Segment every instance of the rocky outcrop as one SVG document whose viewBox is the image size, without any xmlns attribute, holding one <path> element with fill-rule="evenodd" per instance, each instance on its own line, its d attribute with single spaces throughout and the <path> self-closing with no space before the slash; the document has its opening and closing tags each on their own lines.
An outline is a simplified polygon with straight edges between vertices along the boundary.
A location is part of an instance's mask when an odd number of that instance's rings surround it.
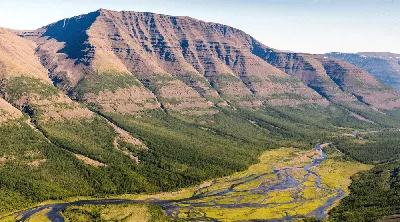
<svg viewBox="0 0 400 222">
<path fill-rule="evenodd" d="M 361 102 L 371 107 L 376 109 L 391 110 L 400 107 L 400 96 L 398 92 L 392 88 L 379 82 L 378 80 L 364 70 L 341 60 L 319 56 L 318 59 L 324 67 L 331 79 L 344 91 L 353 95 Z"/>
<path fill-rule="evenodd" d="M 38 44 L 37 54 L 41 59 L 42 64 L 47 68 L 54 83 L 72 96 L 105 112 L 124 114 L 135 113 L 153 109 L 162 109 L 182 113 L 215 113 L 218 104 L 230 104 L 255 109 L 265 104 L 277 106 L 298 106 L 304 104 L 328 105 L 329 101 L 351 107 L 363 109 L 393 109 L 398 107 L 397 93 L 378 82 L 371 82 L 373 78 L 367 72 L 359 76 L 351 64 L 339 64 L 341 69 L 333 69 L 329 62 L 322 56 L 299 53 L 288 53 L 267 47 L 242 31 L 225 25 L 200 21 L 189 17 L 179 17 L 149 13 L 124 11 L 120 12 L 101 9 L 95 12 L 63 20 L 34 31 L 18 33 L 23 37 L 33 40 Z M 346 81 L 345 88 L 336 77 L 339 72 L 346 76 L 351 75 L 351 81 Z M 363 85 L 364 77 L 371 80 Z M 356 88 L 369 88 L 365 92 Z M 118 79 L 123 79 L 124 84 L 119 84 Z"/>
<path fill-rule="evenodd" d="M 357 99 L 350 95 L 345 93 L 330 79 L 321 63 L 316 60 L 313 56 L 308 54 L 294 53 L 286 53 L 271 49 L 267 49 L 259 55 L 271 64 L 290 75 L 301 80 L 303 82 L 308 86 L 318 92 L 322 96 L 328 99 L 328 100 L 341 103 L 342 102 L 353 102 Z"/>
<path fill-rule="evenodd" d="M 350 63 L 358 67 L 362 68 L 374 76 L 379 80 L 393 87 L 398 91 L 400 91 L 400 54 L 389 53 L 381 52 L 371 52 L 349 53 L 341 53 L 338 52 L 334 53 L 328 53 L 324 55 L 332 58 L 337 58 Z"/>
<path fill-rule="evenodd" d="M 41 57 L 43 65 L 49 69 L 53 80 L 61 88 L 80 99 L 90 97 L 90 101 L 103 100 L 108 86 L 104 84 L 101 96 L 98 92 L 85 91 L 91 95 L 82 96 L 76 95 L 79 85 L 95 73 L 100 76 L 104 73 L 127 73 L 132 79 L 139 80 L 143 87 L 128 90 L 143 91 L 137 95 L 146 94 L 145 90 L 152 92 L 164 109 L 181 112 L 203 111 L 213 113 L 213 107 L 225 100 L 246 107 L 258 107 L 264 103 L 280 106 L 296 106 L 302 104 L 311 104 L 327 105 L 328 101 L 299 81 L 295 80 L 252 53 L 253 38 L 242 31 L 220 24 L 204 22 L 187 17 L 178 17 L 148 13 L 102 10 L 88 14 L 60 21 L 35 31 L 22 33 L 20 35 L 35 41 L 39 45 L 37 54 Z M 145 105 L 140 108 L 130 109 L 130 111 L 146 109 L 146 107 L 156 108 L 152 105 Z M 129 100 L 134 101 L 141 100 L 131 94 Z M 119 89 L 119 93 L 127 94 L 123 90 Z M 113 106 L 124 106 L 118 103 Z M 96 101 L 100 108 L 101 102 Z"/>
<path fill-rule="evenodd" d="M 389 87 L 376 80 L 373 76 L 352 64 L 335 59 L 330 59 L 325 56 L 300 53 L 282 52 L 265 46 L 255 40 L 254 41 L 253 53 L 279 69 L 294 77 L 299 79 L 308 86 L 316 91 L 322 96 L 330 101 L 350 107 L 361 109 L 392 109 L 400 107 L 399 94 Z"/>
</svg>

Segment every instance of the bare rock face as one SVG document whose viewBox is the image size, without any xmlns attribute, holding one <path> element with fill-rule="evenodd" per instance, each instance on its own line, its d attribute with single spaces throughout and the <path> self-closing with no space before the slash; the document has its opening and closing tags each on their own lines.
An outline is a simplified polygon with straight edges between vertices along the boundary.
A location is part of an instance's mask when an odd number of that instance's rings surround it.
<svg viewBox="0 0 400 222">
<path fill-rule="evenodd" d="M 19 34 L 34 41 L 39 45 L 37 53 L 41 58 L 42 64 L 49 69 L 53 80 L 59 87 L 77 98 L 96 105 L 105 111 L 115 112 L 119 113 L 158 108 L 157 104 L 167 109 L 183 113 L 215 113 L 214 107 L 220 104 L 225 104 L 225 100 L 245 107 L 256 108 L 265 103 L 278 106 L 293 106 L 308 104 L 328 105 L 328 101 L 302 83 L 269 64 L 252 52 L 254 41 L 252 37 L 241 31 L 224 25 L 204 22 L 187 17 L 178 17 L 149 13 L 101 10 L 88 14 L 60 21 L 35 31 L 20 33 Z M 120 87 L 116 93 L 112 78 L 119 78 L 115 73 L 125 73 L 125 78 L 141 83 Z M 106 74 L 110 82 L 102 81 L 101 89 L 94 90 L 90 86 L 90 80 Z M 111 101 L 113 97 L 121 98 L 125 94 L 125 98 L 135 104 L 127 108 L 127 102 L 118 99 L 111 104 L 104 104 L 105 99 Z M 143 98 L 156 98 L 149 103 L 143 105 Z"/>
<path fill-rule="evenodd" d="M 262 100 L 260 101 L 277 100 L 288 101 L 287 93 L 298 94 L 301 90 L 305 91 L 304 95 L 306 102 L 323 101 L 316 94 L 300 83 L 293 84 L 285 74 L 251 53 L 252 38 L 242 31 L 223 25 L 200 21 L 187 17 L 176 17 L 149 13 L 127 12 L 118 12 L 102 10 L 97 22 L 102 23 L 101 28 L 108 24 L 108 30 L 112 30 L 114 38 L 108 38 L 112 43 L 116 55 L 121 59 L 131 72 L 137 75 L 139 79 L 149 79 L 148 75 L 154 73 L 169 73 L 175 78 L 182 81 L 192 88 L 196 85 L 203 84 L 202 91 L 209 91 L 213 94 L 215 99 L 219 98 L 210 86 L 217 90 L 224 97 L 233 97 L 241 102 Z M 280 78 L 289 83 L 282 84 L 271 81 L 273 77 Z M 131 62 L 142 61 L 149 63 L 153 60 L 157 63 L 145 64 L 138 65 Z M 187 73 L 192 73 L 196 77 L 187 82 Z"/>
<path fill-rule="evenodd" d="M 297 106 L 305 104 L 329 105 L 329 101 L 360 109 L 393 109 L 400 106 L 397 99 L 398 94 L 380 83 L 367 73 L 362 73 L 350 64 L 327 59 L 323 56 L 300 53 L 287 53 L 267 47 L 244 32 L 228 26 L 200 21 L 187 17 L 178 17 L 149 13 L 124 11 L 119 12 L 102 9 L 88 14 L 62 20 L 37 30 L 18 33 L 22 36 L 38 43 L 37 54 L 41 59 L 42 64 L 47 68 L 54 83 L 72 96 L 105 112 L 127 114 L 162 108 L 168 110 L 181 113 L 211 114 L 216 112 L 215 107 L 219 104 L 233 104 L 247 108 L 256 109 L 264 104 L 276 106 Z"/>
<path fill-rule="evenodd" d="M 327 71 L 327 73 L 336 84 L 345 92 L 350 93 L 356 97 L 360 101 L 368 105 L 373 108 L 388 110 L 400 107 L 400 96 L 398 92 L 389 86 L 383 84 L 364 70 L 360 68 L 338 59 L 332 59 L 320 56 L 318 59 Z"/>
<path fill-rule="evenodd" d="M 362 68 L 374 76 L 379 80 L 393 87 L 398 91 L 400 91 L 400 54 L 397 54 L 385 52 L 371 52 L 349 53 L 341 53 L 338 52 L 334 53 L 328 53 L 324 55 L 332 58 L 337 58 L 350 63 L 358 67 Z"/>
<path fill-rule="evenodd" d="M 308 86 L 330 101 L 350 107 L 362 109 L 387 109 L 389 110 L 400 107 L 399 94 L 389 87 L 379 82 L 371 75 L 365 71 L 349 63 L 341 61 L 337 59 L 330 59 L 325 56 L 300 53 L 293 53 L 281 52 L 277 50 L 266 47 L 260 43 L 255 42 L 253 52 L 254 53 L 279 69 L 294 77 L 299 79 Z"/>
</svg>

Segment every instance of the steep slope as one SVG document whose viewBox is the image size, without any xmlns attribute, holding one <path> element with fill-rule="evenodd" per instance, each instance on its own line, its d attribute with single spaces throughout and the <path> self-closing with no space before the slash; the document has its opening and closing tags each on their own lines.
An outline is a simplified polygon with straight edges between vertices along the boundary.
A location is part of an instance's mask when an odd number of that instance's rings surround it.
<svg viewBox="0 0 400 222">
<path fill-rule="evenodd" d="M 262 48 L 261 44 L 256 44 L 257 47 L 255 47 L 254 52 L 256 54 L 281 70 L 295 77 L 300 79 L 308 86 L 312 88 L 324 97 L 331 101 L 342 103 L 354 103 L 357 99 L 349 94 L 342 91 L 330 78 L 327 74 L 326 71 L 321 63 L 315 59 L 312 55 L 299 53 L 286 53 L 264 47 Z"/>
<path fill-rule="evenodd" d="M 1 97 L 0 99 L 0 124 L 4 122 L 6 122 L 10 120 L 13 120 L 21 118 L 23 116 L 22 112 L 21 112 L 3 99 Z"/>
<path fill-rule="evenodd" d="M 127 34 L 134 35 L 133 40 L 140 39 L 139 44 L 148 49 L 151 55 L 158 61 L 162 69 L 182 80 L 182 75 L 195 72 L 200 74 L 224 96 L 245 97 L 254 94 L 254 100 L 268 101 L 277 105 L 282 105 L 286 101 L 296 103 L 296 101 L 287 101 L 288 97 L 279 99 L 274 97 L 290 92 L 311 100 L 316 96 L 300 83 L 293 83 L 289 81 L 286 75 L 253 55 L 248 49 L 251 43 L 250 36 L 236 29 L 219 24 L 202 22 L 188 17 L 176 17 L 146 13 L 127 12 L 123 13 L 105 11 L 104 15 L 116 21 L 120 30 L 128 30 Z M 277 83 L 270 79 L 282 79 L 284 83 Z"/>
<path fill-rule="evenodd" d="M 12 77 L 18 77 L 25 76 L 29 74 L 30 77 L 40 79 L 50 84 L 50 79 L 47 78 L 47 73 L 38 61 L 37 57 L 28 55 L 34 55 L 35 43 L 27 41 L 22 38 L 16 38 L 15 34 L 3 28 L 0 28 L 0 78 L 2 79 Z"/>
<path fill-rule="evenodd" d="M 358 98 L 358 100 L 370 106 L 371 108 L 385 110 L 392 110 L 400 107 L 400 96 L 398 92 L 389 86 L 381 83 L 370 74 L 364 70 L 348 63 L 337 59 L 331 59 L 321 56 L 316 59 L 321 62 L 330 77 L 343 91 L 351 94 Z"/>
<path fill-rule="evenodd" d="M 50 72 L 50 76 L 58 87 L 71 94 L 73 97 L 94 105 L 98 108 L 106 112 L 131 113 L 147 109 L 156 109 L 160 107 L 154 95 L 143 87 L 137 79 L 132 76 L 119 60 L 114 57 L 100 46 L 95 58 L 93 55 L 93 47 L 89 45 L 86 31 L 96 18 L 98 11 L 87 15 L 60 21 L 52 25 L 24 35 L 30 39 L 36 40 L 39 46 L 37 54 L 40 58 L 42 63 Z M 37 37 L 43 35 L 52 37 L 39 38 Z M 94 66 L 88 66 L 93 60 Z"/>
<path fill-rule="evenodd" d="M 163 108 L 186 113 L 209 114 L 215 113 L 214 105 L 226 106 L 225 100 L 247 107 L 258 107 L 264 103 L 280 106 L 296 106 L 302 104 L 311 104 L 328 105 L 327 101 L 300 82 L 290 77 L 251 53 L 252 38 L 243 32 L 227 26 L 199 21 L 188 17 L 176 17 L 149 13 L 127 12 L 118 12 L 106 10 L 100 10 L 89 14 L 64 20 L 35 31 L 19 34 L 35 41 L 39 44 L 38 54 L 42 59 L 44 65 L 51 71 L 54 81 L 64 89 L 84 100 L 86 93 L 96 93 L 81 84 L 96 73 L 100 76 L 105 73 L 126 73 L 129 78 L 138 80 L 157 97 Z M 103 85 L 103 92 L 108 86 Z M 83 90 L 83 95 L 76 95 Z M 72 40 L 69 36 L 75 36 Z"/>
<path fill-rule="evenodd" d="M 379 80 L 393 87 L 400 92 L 400 54 L 389 53 L 381 52 L 371 52 L 349 53 L 343 53 L 335 52 L 324 54 L 328 57 L 340 59 L 344 61 L 348 62 L 365 70 L 369 73 L 373 75 Z"/>
<path fill-rule="evenodd" d="M 0 29 L 0 61 L 1 67 L 0 74 L 2 83 L 2 87 L 1 91 L 5 99 L 21 109 L 31 106 L 35 106 L 42 111 L 41 117 L 53 119 L 75 117 L 81 117 L 85 118 L 91 116 L 91 112 L 80 108 L 78 104 L 74 103 L 66 96 L 51 85 L 51 81 L 47 75 L 47 71 L 43 68 L 35 55 L 35 44 L 19 37 L 12 33 L 4 29 Z M 62 110 L 59 106 L 65 106 Z"/>
<path fill-rule="evenodd" d="M 383 84 L 375 79 L 372 75 L 351 64 L 319 55 L 314 55 L 299 53 L 287 53 L 266 47 L 260 43 L 255 42 L 253 52 L 257 55 L 283 71 L 302 80 L 305 84 L 314 89 L 330 101 L 344 105 L 348 107 L 366 110 L 370 108 L 375 109 L 392 110 L 400 107 L 400 94 L 396 92 L 388 86 Z"/>
</svg>

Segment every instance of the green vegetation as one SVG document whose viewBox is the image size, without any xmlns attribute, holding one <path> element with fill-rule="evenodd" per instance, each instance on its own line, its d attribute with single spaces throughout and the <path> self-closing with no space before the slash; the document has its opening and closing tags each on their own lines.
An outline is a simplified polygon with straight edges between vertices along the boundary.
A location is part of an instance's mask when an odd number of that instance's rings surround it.
<svg viewBox="0 0 400 222">
<path fill-rule="evenodd" d="M 335 106 L 340 107 L 343 109 L 350 111 L 359 115 L 367 119 L 374 121 L 376 124 L 375 126 L 371 126 L 368 128 L 377 128 L 396 127 L 400 127 L 400 113 L 398 109 L 392 110 L 387 112 L 387 114 L 370 110 L 353 108 L 350 106 L 346 106 L 342 104 L 335 104 Z M 360 124 L 360 126 L 365 125 L 367 125 L 365 121 L 364 124 Z M 356 104 L 360 105 L 363 103 L 358 102 Z M 354 125 L 355 128 L 358 128 L 358 125 Z M 360 120 L 360 122 L 364 122 L 362 121 Z"/>
<path fill-rule="evenodd" d="M 367 163 L 383 162 L 392 157 L 399 158 L 395 147 L 399 132 L 391 132 L 387 139 L 384 134 L 367 134 L 363 143 L 353 143 L 351 138 L 332 139 L 340 130 L 337 126 L 377 129 L 389 121 L 384 119 L 374 125 L 349 116 L 350 111 L 334 104 L 326 108 L 315 106 L 304 106 L 293 108 L 263 105 L 259 110 L 251 111 L 245 109 L 228 107 L 214 109 L 219 112 L 213 115 L 192 116 L 158 110 L 146 111 L 133 115 L 124 115 L 97 112 L 146 144 L 148 149 L 141 149 L 131 144 L 118 140 L 118 135 L 105 119 L 97 116 L 58 121 L 42 119 L 41 107 L 25 107 L 24 111 L 29 114 L 37 130 L 33 129 L 22 120 L 0 125 L 0 213 L 21 209 L 46 200 L 61 200 L 76 196 L 105 197 L 111 195 L 133 194 L 175 191 L 181 188 L 200 184 L 205 181 L 230 175 L 247 170 L 249 166 L 257 163 L 259 156 L 267 150 L 282 147 L 294 147 L 299 154 L 307 148 L 323 141 L 332 140 L 342 152 L 357 160 Z M 279 193 L 269 192 L 266 198 L 259 194 L 249 194 L 248 190 L 257 188 L 265 180 L 277 180 L 268 167 L 252 168 L 252 175 L 271 172 L 255 180 L 235 186 L 230 195 L 214 199 L 200 199 L 199 201 L 211 201 L 218 204 L 243 203 L 282 204 L 268 209 L 256 209 L 255 213 L 245 213 L 253 218 L 263 215 L 281 216 L 277 213 L 286 211 L 287 215 L 298 214 L 305 215 L 323 204 L 332 194 L 315 188 L 316 179 L 311 177 L 301 184 L 305 186 L 300 194 L 304 200 L 311 200 L 300 206 L 294 202 L 299 200 L 291 190 Z M 365 168 L 340 156 L 325 163 L 318 171 L 326 188 L 347 187 L 350 181 L 345 179 L 357 171 Z M 17 78 L 7 83 L 7 90 L 10 100 L 16 103 L 26 92 L 46 100 L 59 93 L 57 89 L 40 81 L 30 85 L 31 79 Z M 130 87 L 137 83 L 134 78 L 124 79 L 123 83 L 113 80 L 113 75 L 102 74 L 101 85 L 90 81 L 90 76 L 81 83 L 82 92 L 98 92 L 105 88 L 112 90 L 122 87 Z M 189 211 L 179 216 L 188 217 L 206 212 L 209 217 L 222 218 L 229 214 L 222 209 L 207 207 Z M 165 76 L 148 82 L 148 87 L 155 91 L 175 78 Z M 64 212 L 74 218 L 72 211 L 84 215 L 95 215 L 105 209 L 77 209 Z M 221 181 L 212 185 L 209 191 L 223 190 L 235 183 L 227 181 Z M 76 153 L 104 165 L 94 166 L 77 158 Z M 220 75 L 221 84 L 238 80 L 229 75 Z M 141 160 L 139 164 L 121 151 L 128 151 Z M 298 171 L 291 173 L 297 179 L 304 177 L 304 172 Z M 68 109 L 67 105 L 61 103 L 54 105 L 61 109 Z M 287 158 L 282 160 L 282 164 L 296 164 Z M 188 76 L 187 81 L 203 81 L 192 76 Z M 373 152 L 376 145 L 389 148 Z M 116 140 L 119 149 L 114 148 Z M 346 170 L 349 165 L 354 170 Z M 179 103 L 171 99 L 170 103 Z M 249 100 L 253 97 L 242 97 Z M 287 154 L 292 157 L 294 153 Z M 250 207 L 248 211 L 255 210 Z"/>
<path fill-rule="evenodd" d="M 116 134 L 103 118 L 57 122 L 38 122 L 37 126 L 53 143 L 49 143 L 39 133 L 35 132 L 22 122 L 1 126 L 2 143 L 1 154 L 14 160 L 1 164 L 0 169 L 1 197 L 2 207 L 0 212 L 8 212 L 30 206 L 38 202 L 63 199 L 75 196 L 98 196 L 157 192 L 175 190 L 179 188 L 195 185 L 207 180 L 232 174 L 246 176 L 246 174 L 234 173 L 246 170 L 267 149 L 279 147 L 297 147 L 301 149 L 285 154 L 281 153 L 277 156 L 284 157 L 281 167 L 301 164 L 291 157 L 323 140 L 333 140 L 343 152 L 341 140 L 335 141 L 331 137 L 338 133 L 333 123 L 329 123 L 330 117 L 321 112 L 318 107 L 288 108 L 264 107 L 260 110 L 252 112 L 244 110 L 220 109 L 218 114 L 191 118 L 180 116 L 173 116 L 161 111 L 153 111 L 132 116 L 115 115 L 106 113 L 106 117 L 145 143 L 148 149 L 141 149 L 119 140 L 120 148 L 128 150 L 142 161 L 139 165 L 113 147 Z M 258 202 L 269 203 L 280 203 L 295 200 L 296 196 L 290 191 L 278 193 L 270 192 L 267 200 L 260 194 L 246 194 L 246 190 L 253 189 L 266 180 L 276 180 L 273 174 L 268 174 L 256 180 L 236 186 L 233 194 L 212 200 L 202 199 L 198 201 L 212 201 L 218 204 Z M 328 148 L 329 155 L 333 157 L 317 171 L 323 178 L 322 182 L 330 189 L 349 186 L 350 181 L 345 179 L 339 181 L 337 178 L 349 178 L 354 172 L 367 169 L 343 157 L 337 150 Z M 315 178 L 309 177 L 303 184 L 305 189 L 300 193 L 304 200 L 312 200 L 303 205 L 284 205 L 263 210 L 259 209 L 251 217 L 256 218 L 260 215 L 268 215 L 272 212 L 284 212 L 305 215 L 325 202 L 333 195 L 319 190 L 315 188 Z M 181 217 L 191 217 L 191 215 L 206 212 L 209 217 L 223 218 L 230 214 L 212 207 L 183 211 Z M 106 164 L 106 167 L 93 167 L 74 157 L 73 152 Z M 222 180 L 211 187 L 208 191 L 226 189 L 232 183 Z M 253 175 L 270 172 L 269 163 L 264 167 L 250 167 Z M 27 167 L 27 163 L 44 159 L 48 160 L 37 167 Z M 331 113 L 337 113 L 338 117 L 344 113 L 339 108 L 335 110 L 328 106 Z M 303 172 L 293 172 L 293 176 L 299 179 L 303 177 Z M 40 152 L 39 156 L 23 155 L 27 151 L 34 153 Z M 27 146 L 24 141 L 37 141 Z M 274 151 L 267 151 L 270 159 Z M 255 210 L 249 207 L 248 212 Z M 29 136 L 33 138 L 20 138 Z M 274 217 L 280 216 L 274 213 Z"/>
<path fill-rule="evenodd" d="M 184 122 L 170 116 L 160 111 L 156 111 L 148 115 L 136 118 L 127 116 L 111 115 L 113 122 L 117 123 L 123 128 L 129 131 L 140 139 L 149 147 L 149 151 L 140 151 L 137 153 L 143 164 L 139 166 L 148 177 L 150 181 L 154 182 L 162 191 L 173 190 L 181 187 L 194 185 L 211 178 L 227 175 L 231 173 L 246 169 L 250 164 L 255 162 L 262 148 L 253 144 L 234 137 L 229 137 L 222 133 L 199 129 L 196 125 Z"/>
<path fill-rule="evenodd" d="M 269 76 L 270 81 L 276 83 L 299 83 L 302 82 L 298 79 L 294 78 L 291 78 L 287 77 L 289 78 L 275 76 L 271 76 L 270 78 Z"/>
<path fill-rule="evenodd" d="M 7 161 L 0 163 L 0 203 L 0 213 L 6 212 L 30 206 L 31 204 L 51 199 L 57 199 L 74 195 L 78 195 L 89 192 L 92 189 L 79 172 L 80 170 L 86 168 L 70 154 L 50 144 L 38 133 L 32 130 L 29 126 L 22 122 L 15 122 L 0 127 L 0 142 L 1 146 L 0 157 L 9 157 Z M 36 160 L 43 160 L 47 160 L 36 166 L 28 164 Z"/>
<path fill-rule="evenodd" d="M 226 175 L 243 170 L 256 161 L 260 153 L 267 147 L 275 147 L 277 141 L 266 137 L 268 131 L 253 125 L 245 119 L 238 121 L 236 114 L 223 115 L 215 119 L 216 125 L 208 130 L 201 129 L 199 125 L 182 121 L 161 112 L 156 112 L 134 117 L 116 116 L 112 119 L 143 141 L 149 149 L 147 150 L 133 148 L 126 144 L 122 144 L 142 161 L 138 164 L 114 148 L 113 144 L 116 134 L 108 124 L 100 118 L 95 117 L 87 120 L 76 120 L 57 122 L 37 122 L 37 126 L 53 143 L 48 143 L 46 139 L 23 122 L 0 126 L 1 156 L 11 160 L 1 164 L 0 171 L 0 179 L 2 198 L 0 212 L 6 212 L 27 207 L 35 203 L 50 200 L 64 199 L 73 196 L 102 196 L 112 194 L 134 193 L 177 190 L 178 188 L 198 184 L 205 180 Z M 83 162 L 76 158 L 73 153 L 77 153 L 106 164 L 107 167 L 94 167 Z M 28 163 L 43 160 L 37 167 L 29 167 Z M 29 152 L 35 153 L 34 157 Z"/>
<path fill-rule="evenodd" d="M 211 85 L 204 76 L 194 73 L 186 73 L 185 75 L 179 76 L 175 76 L 178 78 L 187 85 L 191 87 L 197 91 L 197 92 L 208 100 L 216 104 L 225 101 L 220 98 L 208 95 L 205 89 L 209 89 L 210 91 L 214 90 Z"/>
<path fill-rule="evenodd" d="M 363 172 L 352 177 L 352 183 L 350 187 L 351 194 L 341 201 L 339 205 L 330 212 L 330 217 L 332 221 L 375 221 L 380 218 L 399 213 L 400 197 L 400 180 L 399 171 L 400 167 L 399 156 L 399 132 L 396 130 L 386 130 L 386 131 L 364 134 L 360 133 L 359 135 L 363 140 L 359 138 L 340 138 L 337 142 L 337 147 L 349 156 L 363 162 L 376 164 L 375 168 L 365 172 Z"/>
<path fill-rule="evenodd" d="M 103 222 L 146 222 L 169 222 L 174 220 L 167 217 L 160 207 L 154 204 L 123 204 L 119 205 L 94 205 L 72 206 L 66 208 L 63 212 L 64 219 L 68 222 L 92 222 L 96 221 Z"/>
<path fill-rule="evenodd" d="M 204 185 L 195 192 L 192 200 L 188 199 L 177 203 L 174 215 L 186 220 L 212 220 L 231 221 L 254 220 L 267 220 L 288 217 L 301 219 L 307 216 L 316 214 L 315 210 L 323 206 L 330 198 L 334 198 L 339 195 L 339 189 L 348 193 L 347 187 L 350 183 L 349 178 L 357 172 L 369 169 L 370 166 L 343 159 L 341 155 L 335 155 L 319 165 L 312 168 L 313 173 L 309 173 L 302 166 L 310 165 L 314 157 L 322 155 L 313 149 L 308 151 L 291 148 L 281 148 L 276 150 L 266 151 L 261 155 L 260 162 L 251 166 L 248 170 L 215 180 Z M 286 184 L 286 178 L 293 178 L 299 182 Z M 321 184 L 315 179 L 320 176 Z"/>
<path fill-rule="evenodd" d="M 272 95 L 271 98 L 276 99 L 287 99 L 285 98 L 289 99 L 302 100 L 308 99 L 300 94 L 288 92 L 285 93 L 279 94 L 277 93 Z"/>
<path fill-rule="evenodd" d="M 115 149 L 113 149 L 113 141 L 116 135 L 112 127 L 107 124 L 106 121 L 98 117 L 94 117 L 94 119 L 75 120 L 59 122 L 40 122 L 38 126 L 50 140 L 58 146 L 69 150 L 75 153 L 83 154 L 84 155 L 100 161 L 106 161 L 110 154 L 112 154 Z"/>
<path fill-rule="evenodd" d="M 39 96 L 35 99 L 46 99 L 52 96 L 59 95 L 59 90 L 55 87 L 47 83 L 42 80 L 33 78 L 25 77 L 16 77 L 11 79 L 6 82 L 4 91 L 6 91 L 8 96 L 7 100 L 12 103 L 16 102 L 18 100 L 22 97 L 27 93 Z"/>
<path fill-rule="evenodd" d="M 145 85 L 146 89 L 147 88 L 154 93 L 157 94 L 161 87 L 168 85 L 170 81 L 175 81 L 177 80 L 173 77 L 167 74 L 160 74 L 152 76 L 151 76 L 147 78 L 139 80 Z"/>
<path fill-rule="evenodd" d="M 92 120 L 86 120 L 67 122 L 52 123 L 50 122 L 39 125 L 48 138 L 58 146 L 74 153 L 80 154 L 107 165 L 107 167 L 101 167 L 93 172 L 88 172 L 88 178 L 94 185 L 95 195 L 132 193 L 143 192 L 150 192 L 155 191 L 154 187 L 146 181 L 146 178 L 139 174 L 140 170 L 136 163 L 115 148 L 113 142 L 116 136 L 112 128 L 102 118 L 96 117 Z"/>
<path fill-rule="evenodd" d="M 335 139 L 335 143 L 340 150 L 348 155 L 353 158 L 361 162 L 368 163 L 373 163 L 388 162 L 399 159 L 400 155 L 400 151 L 399 147 L 400 141 L 400 131 L 396 130 L 388 130 L 390 129 L 378 132 L 367 133 L 359 132 L 357 138 L 349 137 L 339 137 Z"/>
<path fill-rule="evenodd" d="M 400 162 L 397 161 L 392 163 L 380 165 L 369 171 L 358 174 L 352 178 L 353 181 L 350 187 L 351 194 L 340 202 L 341 203 L 330 212 L 330 217 L 332 221 L 374 221 L 385 216 L 393 215 L 399 213 L 398 208 L 400 204 L 400 181 L 399 170 Z"/>
<path fill-rule="evenodd" d="M 241 83 L 241 80 L 237 78 L 237 77 L 232 74 L 220 74 L 214 81 L 210 82 L 211 86 L 217 90 L 224 90 L 229 84 L 234 83 Z"/>
<path fill-rule="evenodd" d="M 87 75 L 79 84 L 75 89 L 76 92 L 78 92 L 78 98 L 82 98 L 84 94 L 88 93 L 92 93 L 97 94 L 102 91 L 109 90 L 114 92 L 118 89 L 123 88 L 128 88 L 133 86 L 142 87 L 139 81 L 134 78 L 131 74 L 127 73 L 116 73 L 118 72 L 110 73 L 99 73 L 95 72 L 97 73 L 92 73 Z"/>
<path fill-rule="evenodd" d="M 0 157 L 6 159 L 0 163 L 0 203 L 0 213 L 6 212 L 27 207 L 39 202 L 63 199 L 74 196 L 103 196 L 107 194 L 116 194 L 146 192 L 152 192 L 156 190 L 153 185 L 147 183 L 143 175 L 139 174 L 138 166 L 131 159 L 114 149 L 110 139 L 114 132 L 100 124 L 100 120 L 93 120 L 92 124 L 86 123 L 75 123 L 44 124 L 44 131 L 55 144 L 50 144 L 39 133 L 34 131 L 24 122 L 11 123 L 0 127 L 0 142 L 1 146 Z M 86 155 L 107 163 L 107 167 L 94 167 L 79 160 L 70 151 Z M 74 131 L 69 128 L 74 128 Z"/>
</svg>

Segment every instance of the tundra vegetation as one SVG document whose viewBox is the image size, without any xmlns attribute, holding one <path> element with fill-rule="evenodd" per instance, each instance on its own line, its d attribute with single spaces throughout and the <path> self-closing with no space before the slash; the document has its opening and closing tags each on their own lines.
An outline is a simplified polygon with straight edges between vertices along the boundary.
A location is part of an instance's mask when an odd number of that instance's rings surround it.
<svg viewBox="0 0 400 222">
<path fill-rule="evenodd" d="M 65 221 L 70 222 L 82 222 L 93 221 L 112 222 L 116 221 L 127 222 L 169 222 L 174 221 L 166 216 L 160 207 L 154 204 L 123 204 L 121 205 L 94 205 L 72 206 L 64 210 L 63 214 Z"/>
<path fill-rule="evenodd" d="M 266 220 L 283 218 L 290 219 L 303 219 L 307 217 L 315 217 L 324 218 L 324 213 L 331 209 L 331 206 L 323 208 L 329 200 L 337 204 L 341 195 L 348 195 L 350 191 L 346 188 L 350 185 L 350 177 L 358 172 L 370 169 L 371 166 L 347 159 L 341 153 L 334 150 L 336 148 L 328 148 L 333 155 L 320 163 L 314 162 L 319 158 L 323 158 L 321 153 L 315 150 L 301 150 L 293 148 L 281 148 L 264 152 L 261 156 L 258 163 L 250 166 L 248 170 L 236 173 L 230 176 L 215 180 L 195 191 L 192 198 L 178 202 L 173 212 L 168 211 L 175 219 L 198 220 L 215 219 L 225 221 L 260 220 Z"/>
</svg>

